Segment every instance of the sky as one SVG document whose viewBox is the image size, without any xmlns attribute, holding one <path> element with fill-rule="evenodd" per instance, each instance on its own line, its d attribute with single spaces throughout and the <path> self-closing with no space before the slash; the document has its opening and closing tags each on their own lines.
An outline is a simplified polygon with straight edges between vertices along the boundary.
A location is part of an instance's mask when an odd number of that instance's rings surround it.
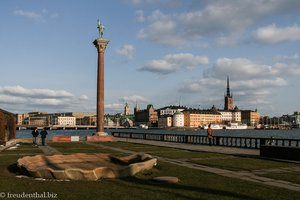
<svg viewBox="0 0 300 200">
<path fill-rule="evenodd" d="M 115 0 L 109 1 L 87 0 L 0 0 L 0 108 L 16 113 L 24 113 L 33 111 L 52 112 L 96 112 L 97 51 L 92 42 L 99 37 L 97 22 L 99 18 L 105 27 L 104 38 L 110 40 L 105 52 L 105 112 L 112 114 L 122 112 L 127 101 L 132 109 L 137 101 L 144 110 L 148 104 L 153 104 L 156 109 L 169 105 L 182 105 L 193 108 L 208 109 L 214 105 L 220 109 L 224 109 L 224 94 L 226 90 L 226 80 L 229 75 L 234 106 L 246 110 L 258 110 L 262 115 L 279 116 L 300 110 L 300 78 L 300 0 L 131 0 Z"/>
</svg>

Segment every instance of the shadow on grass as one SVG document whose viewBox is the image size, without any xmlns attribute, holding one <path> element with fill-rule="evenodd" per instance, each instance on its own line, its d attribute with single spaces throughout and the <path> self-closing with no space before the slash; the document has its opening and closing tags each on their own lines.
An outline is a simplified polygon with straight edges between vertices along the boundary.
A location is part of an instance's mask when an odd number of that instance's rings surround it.
<svg viewBox="0 0 300 200">
<path fill-rule="evenodd" d="M 210 195 L 215 196 L 220 199 L 223 197 L 227 197 L 239 199 L 250 200 L 259 200 L 260 198 L 253 197 L 228 191 L 221 190 L 204 187 L 191 186 L 187 185 L 176 184 L 166 183 L 161 183 L 150 179 L 146 180 L 147 179 L 141 179 L 134 177 L 125 177 L 127 178 L 122 178 L 122 180 L 136 185 L 141 185 L 137 187 L 142 190 L 145 189 L 145 185 L 147 188 L 147 190 L 151 190 L 154 192 L 161 192 L 176 196 L 176 197 L 188 199 L 192 200 L 207 199 L 207 196 Z M 203 196 L 201 199 L 201 195 Z"/>
<path fill-rule="evenodd" d="M 30 176 L 30 174 L 26 173 L 27 172 L 23 170 L 18 167 L 17 163 L 16 163 L 9 165 L 7 168 L 8 172 L 17 176 L 17 175 L 21 175 Z"/>
</svg>

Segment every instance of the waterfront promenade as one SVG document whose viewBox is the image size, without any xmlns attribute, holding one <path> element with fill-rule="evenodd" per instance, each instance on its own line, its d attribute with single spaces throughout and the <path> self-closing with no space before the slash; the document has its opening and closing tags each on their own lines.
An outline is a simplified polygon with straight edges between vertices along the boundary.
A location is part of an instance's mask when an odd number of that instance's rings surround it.
<svg viewBox="0 0 300 200">
<path fill-rule="evenodd" d="M 64 182 L 47 181 L 41 182 L 30 179 L 19 179 L 11 178 L 15 185 L 19 185 L 25 181 L 26 184 L 43 185 L 53 192 L 58 193 L 59 199 L 69 199 L 71 198 L 63 198 L 74 193 L 79 196 L 71 199 L 76 199 L 87 194 L 79 194 L 79 192 L 88 192 L 89 199 L 97 199 L 97 195 L 109 192 L 112 195 L 104 195 L 102 199 L 114 199 L 112 193 L 119 193 L 119 200 L 128 190 L 132 191 L 125 199 L 152 199 L 154 198 L 138 195 L 141 193 L 149 194 L 149 191 L 153 195 L 151 191 L 155 192 L 155 199 L 167 198 L 178 199 L 276 199 L 295 199 L 300 198 L 300 182 L 297 178 L 300 170 L 300 164 L 293 162 L 272 161 L 259 158 L 259 150 L 228 147 L 188 144 L 146 140 L 123 138 L 115 138 L 115 142 L 103 143 L 92 143 L 84 141 L 71 143 L 54 143 L 49 141 L 47 146 L 34 146 L 31 144 L 21 144 L 16 150 L 0 150 L 0 159 L 10 156 L 18 157 L 22 155 L 28 155 L 44 154 L 48 155 L 59 154 L 97 152 L 107 153 L 109 152 L 118 155 L 125 155 L 144 152 L 149 153 L 158 159 L 158 167 L 137 177 L 112 181 L 106 180 L 102 180 L 99 182 L 86 182 L 84 188 L 81 182 Z M 170 184 L 155 184 L 148 179 L 158 175 L 167 175 L 179 177 L 180 182 L 174 185 Z M 5 173 L 0 178 L 1 187 L 7 180 Z M 296 179 L 281 179 L 289 176 L 289 174 L 296 177 Z M 107 191 L 102 190 L 103 185 L 108 185 Z M 29 137 L 22 142 L 32 142 Z M 98 192 L 91 192 L 93 187 Z M 275 175 L 281 174 L 281 177 L 272 176 Z M 62 186 L 67 189 L 61 190 Z M 77 185 L 75 190 L 73 185 Z"/>
<path fill-rule="evenodd" d="M 173 159 L 161 157 L 158 157 L 159 160 L 171 163 L 177 165 L 189 168 L 203 171 L 216 174 L 222 176 L 233 178 L 269 185 L 276 187 L 284 188 L 290 190 L 300 192 L 300 184 L 295 184 L 287 181 L 277 180 L 269 178 L 258 176 L 257 174 L 265 172 L 263 171 L 256 171 L 259 173 L 254 173 L 247 171 L 233 171 L 212 167 L 196 164 L 192 164 L 183 159 Z M 186 150 L 203 152 L 218 153 L 237 156 L 255 157 L 259 157 L 259 150 L 253 149 L 245 149 L 225 147 L 221 147 L 200 145 L 193 145 L 173 143 L 142 140 L 137 139 L 133 139 L 115 138 L 116 141 L 126 142 L 140 144 L 152 145 L 156 146 L 174 148 Z M 103 148 L 108 148 L 113 150 L 122 152 L 127 153 L 137 153 L 137 152 L 125 150 L 119 148 L 113 147 L 108 147 L 104 145 L 99 144 L 87 143 L 95 146 L 100 146 Z M 273 172 L 281 172 L 284 170 L 288 173 L 289 172 L 296 172 L 300 171 L 300 162 L 298 168 L 285 169 L 280 168 L 270 170 Z M 222 157 L 218 159 L 223 159 Z"/>
</svg>

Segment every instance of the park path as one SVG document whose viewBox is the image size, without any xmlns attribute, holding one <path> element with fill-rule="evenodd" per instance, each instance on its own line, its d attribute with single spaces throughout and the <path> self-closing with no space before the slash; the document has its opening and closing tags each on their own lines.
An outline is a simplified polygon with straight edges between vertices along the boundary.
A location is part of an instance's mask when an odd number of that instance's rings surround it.
<svg viewBox="0 0 300 200">
<path fill-rule="evenodd" d="M 283 188 L 294 191 L 300 192 L 300 185 L 286 181 L 278 180 L 260 176 L 257 174 L 267 173 L 268 170 L 257 170 L 252 172 L 246 171 L 232 171 L 224 169 L 217 168 L 188 162 L 188 161 L 180 159 L 174 159 L 155 156 L 159 160 L 173 164 L 189 168 L 203 171 L 215 174 L 226 177 L 239 179 L 254 182 L 276 187 Z M 141 144 L 148 144 L 152 145 L 176 148 L 188 150 L 211 152 L 235 155 L 254 156 L 258 156 L 259 152 L 258 150 L 246 149 L 242 149 L 223 147 L 219 147 L 198 145 L 184 145 L 176 143 L 172 143 L 160 142 L 158 145 L 156 141 L 136 140 L 132 139 L 114 138 L 115 141 L 120 141 L 131 142 Z M 86 144 L 116 151 L 124 153 L 131 154 L 140 153 L 135 151 L 125 150 L 120 148 L 107 146 L 102 144 L 85 142 Z M 275 172 L 285 170 L 285 172 L 291 172 L 300 171 L 300 168 L 283 168 L 278 169 L 271 169 Z"/>
<path fill-rule="evenodd" d="M 50 155 L 59 154 L 63 154 L 60 152 L 56 149 L 52 147 L 47 145 L 45 146 L 38 145 L 37 147 L 42 150 L 45 155 Z"/>
</svg>

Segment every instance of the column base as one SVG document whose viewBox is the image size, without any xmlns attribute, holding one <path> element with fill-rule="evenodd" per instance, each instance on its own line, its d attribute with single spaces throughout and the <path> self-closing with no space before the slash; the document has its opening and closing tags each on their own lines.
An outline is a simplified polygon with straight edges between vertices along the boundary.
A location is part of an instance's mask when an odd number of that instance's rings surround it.
<svg viewBox="0 0 300 200">
<path fill-rule="evenodd" d="M 93 135 L 96 136 L 108 136 L 108 133 L 104 132 L 97 132 Z"/>
<path fill-rule="evenodd" d="M 104 135 L 100 136 L 98 135 L 95 135 L 91 136 L 86 136 L 86 141 L 89 142 L 112 142 L 113 140 L 113 136 L 106 135 L 102 136 Z"/>
</svg>

